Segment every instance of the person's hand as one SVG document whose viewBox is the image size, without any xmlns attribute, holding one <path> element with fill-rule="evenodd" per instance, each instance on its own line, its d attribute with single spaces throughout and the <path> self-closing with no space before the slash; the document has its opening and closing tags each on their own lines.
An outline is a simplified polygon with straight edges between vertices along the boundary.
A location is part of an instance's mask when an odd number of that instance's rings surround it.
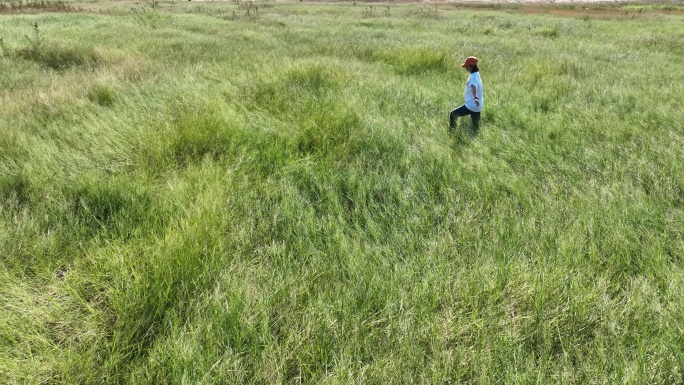
<svg viewBox="0 0 684 385">
<path fill-rule="evenodd" d="M 476 96 L 475 99 L 476 106 L 480 106 L 479 100 Z"/>
</svg>

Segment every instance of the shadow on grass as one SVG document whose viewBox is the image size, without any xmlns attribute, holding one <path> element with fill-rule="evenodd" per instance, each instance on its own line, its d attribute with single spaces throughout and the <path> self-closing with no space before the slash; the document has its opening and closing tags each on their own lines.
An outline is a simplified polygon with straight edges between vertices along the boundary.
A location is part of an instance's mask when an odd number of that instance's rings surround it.
<svg viewBox="0 0 684 385">
<path fill-rule="evenodd" d="M 467 145 L 476 139 L 480 134 L 482 124 L 475 126 L 472 122 L 468 121 L 463 121 L 466 119 L 461 119 L 461 121 L 457 122 L 456 127 L 452 128 L 449 128 L 449 134 L 452 139 L 452 143 L 456 146 L 462 146 Z"/>
</svg>

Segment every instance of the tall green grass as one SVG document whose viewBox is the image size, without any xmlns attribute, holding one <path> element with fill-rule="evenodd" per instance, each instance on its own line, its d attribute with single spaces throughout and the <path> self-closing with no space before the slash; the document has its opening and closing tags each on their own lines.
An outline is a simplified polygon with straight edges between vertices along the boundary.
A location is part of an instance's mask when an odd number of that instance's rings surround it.
<svg viewBox="0 0 684 385">
<path fill-rule="evenodd" d="M 258 10 L 233 3 L 160 3 L 152 10 L 113 8 L 109 14 L 47 14 L 0 16 L 4 47 L 0 71 L 0 383 L 202 383 L 357 383 L 380 384 L 431 383 L 683 383 L 684 281 L 681 257 L 684 253 L 684 126 L 681 16 L 645 13 L 631 20 L 584 20 L 514 14 L 510 10 L 470 11 L 454 7 L 397 6 L 307 5 L 260 3 Z M 487 103 L 479 132 L 464 118 L 453 135 L 448 132 L 448 112 L 461 103 L 466 74 L 458 65 L 467 55 L 479 56 Z"/>
</svg>

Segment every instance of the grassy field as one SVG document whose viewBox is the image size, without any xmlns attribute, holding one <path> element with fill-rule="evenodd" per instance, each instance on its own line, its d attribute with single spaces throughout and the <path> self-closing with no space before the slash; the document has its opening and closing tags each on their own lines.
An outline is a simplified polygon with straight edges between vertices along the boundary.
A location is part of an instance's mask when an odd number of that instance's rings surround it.
<svg viewBox="0 0 684 385">
<path fill-rule="evenodd" d="M 0 8 L 0 129 L 0 384 L 496 384 L 684 384 L 684 28 L 684 18 L 675 6 L 614 8 L 574 17 L 522 13 L 516 5 L 481 10 L 447 5 L 248 3 L 84 3 L 59 9 Z M 448 134 L 448 112 L 462 102 L 466 72 L 458 66 L 469 54 L 478 56 L 487 99 L 481 127 L 477 132 L 462 118 L 455 134 Z"/>
</svg>

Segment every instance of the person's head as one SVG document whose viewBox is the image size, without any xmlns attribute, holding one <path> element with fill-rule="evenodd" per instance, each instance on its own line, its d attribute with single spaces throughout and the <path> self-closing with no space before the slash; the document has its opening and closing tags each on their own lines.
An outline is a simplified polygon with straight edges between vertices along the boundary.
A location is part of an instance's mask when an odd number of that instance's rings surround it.
<svg viewBox="0 0 684 385">
<path fill-rule="evenodd" d="M 473 56 L 469 56 L 465 61 L 461 66 L 461 67 L 465 68 L 468 72 L 472 73 L 480 71 L 477 65 L 478 63 L 478 59 Z"/>
</svg>

